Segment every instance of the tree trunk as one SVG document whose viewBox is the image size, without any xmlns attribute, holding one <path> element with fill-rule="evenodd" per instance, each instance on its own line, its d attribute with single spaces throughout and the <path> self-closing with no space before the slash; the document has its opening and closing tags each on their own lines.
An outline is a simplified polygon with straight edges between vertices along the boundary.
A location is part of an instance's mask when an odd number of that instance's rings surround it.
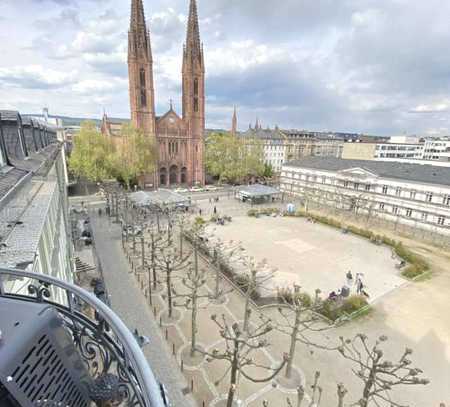
<svg viewBox="0 0 450 407">
<path fill-rule="evenodd" d="M 253 282 L 249 280 L 249 285 L 246 292 L 245 312 L 244 319 L 243 330 L 244 332 L 248 332 L 249 327 L 249 323 L 251 311 L 250 306 L 250 301 L 253 290 Z"/>
<path fill-rule="evenodd" d="M 378 363 L 382 355 L 378 355 L 374 358 L 371 370 L 366 382 L 365 383 L 363 391 L 363 397 L 360 401 L 360 406 L 363 407 L 368 407 L 369 403 L 369 399 L 372 388 L 374 385 L 376 377 Z"/>
<path fill-rule="evenodd" d="M 153 233 L 152 232 L 151 239 L 151 264 L 153 275 L 153 285 L 155 291 L 157 287 L 156 262 L 156 252 L 155 254 L 156 248 L 155 237 Z"/>
<path fill-rule="evenodd" d="M 167 295 L 168 297 L 168 314 L 169 318 L 172 318 L 173 311 L 172 300 L 171 278 L 171 270 L 169 265 L 167 265 L 166 272 Z"/>
<path fill-rule="evenodd" d="M 286 371 L 285 376 L 288 379 L 290 379 L 292 375 L 292 371 L 293 361 L 295 354 L 298 334 L 300 322 L 300 312 L 301 311 L 297 310 L 293 329 L 291 335 L 290 339 L 291 339 L 289 354 L 289 359 L 287 363 Z"/>
<path fill-rule="evenodd" d="M 218 300 L 220 296 L 220 263 L 218 260 L 217 250 L 215 248 L 213 257 L 214 261 L 214 264 L 216 268 L 215 283 L 215 296 L 216 300 Z"/>
<path fill-rule="evenodd" d="M 192 300 L 192 310 L 191 321 L 192 325 L 191 330 L 191 357 L 194 357 L 196 350 L 196 345 L 197 323 L 197 292 L 196 289 L 193 293 Z"/>
<path fill-rule="evenodd" d="M 180 258 L 184 257 L 183 256 L 183 228 L 181 228 L 180 231 Z"/>
<path fill-rule="evenodd" d="M 233 405 L 234 396 L 236 391 L 237 376 L 238 368 L 238 348 L 239 346 L 237 341 L 235 339 L 234 343 L 234 347 L 233 358 L 231 369 L 231 376 L 230 385 L 227 402 L 227 407 L 232 407 Z"/>
<path fill-rule="evenodd" d="M 145 244 L 143 232 L 142 231 L 141 242 L 141 254 L 142 264 L 142 268 L 144 271 L 145 263 Z"/>
<path fill-rule="evenodd" d="M 152 305 L 152 289 L 151 274 L 151 270 L 149 266 L 148 268 L 148 286 L 149 304 Z"/>
</svg>

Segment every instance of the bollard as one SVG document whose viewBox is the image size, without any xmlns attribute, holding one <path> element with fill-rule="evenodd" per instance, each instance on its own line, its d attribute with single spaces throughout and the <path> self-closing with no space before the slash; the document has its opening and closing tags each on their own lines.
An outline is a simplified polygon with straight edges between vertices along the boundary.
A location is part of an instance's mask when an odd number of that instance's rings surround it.
<svg viewBox="0 0 450 407">
<path fill-rule="evenodd" d="M 194 379 L 191 379 L 191 391 L 193 394 L 194 390 Z"/>
<path fill-rule="evenodd" d="M 175 344 L 173 344 L 172 349 L 173 347 L 172 351 L 174 356 L 176 355 L 176 351 Z"/>
<path fill-rule="evenodd" d="M 153 307 L 154 316 L 155 318 L 157 314 L 157 310 L 156 306 Z"/>
<path fill-rule="evenodd" d="M 162 316 L 160 316 L 160 325 L 162 328 Z"/>
<path fill-rule="evenodd" d="M 185 360 L 181 359 L 181 372 L 184 372 L 184 361 Z"/>
</svg>

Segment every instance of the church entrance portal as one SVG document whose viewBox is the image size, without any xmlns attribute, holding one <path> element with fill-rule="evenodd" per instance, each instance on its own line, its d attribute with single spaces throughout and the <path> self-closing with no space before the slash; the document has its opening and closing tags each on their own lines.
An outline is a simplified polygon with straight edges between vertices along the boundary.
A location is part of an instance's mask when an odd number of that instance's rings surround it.
<svg viewBox="0 0 450 407">
<path fill-rule="evenodd" d="M 161 168 L 160 171 L 160 186 L 165 186 L 167 183 L 167 172 L 166 168 Z"/>
<path fill-rule="evenodd" d="M 178 167 L 175 165 L 174 165 L 170 167 L 170 185 L 173 185 L 178 183 Z"/>
<path fill-rule="evenodd" d="M 181 171 L 181 184 L 186 184 L 187 182 L 187 168 L 185 167 L 183 167 Z"/>
</svg>

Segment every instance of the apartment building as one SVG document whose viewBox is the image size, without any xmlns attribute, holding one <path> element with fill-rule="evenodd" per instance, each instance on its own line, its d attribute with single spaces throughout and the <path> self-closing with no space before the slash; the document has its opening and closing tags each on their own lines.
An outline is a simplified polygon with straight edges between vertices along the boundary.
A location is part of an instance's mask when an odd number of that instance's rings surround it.
<svg viewBox="0 0 450 407">
<path fill-rule="evenodd" d="M 70 223 L 68 217 L 67 178 L 65 156 L 62 143 L 58 141 L 56 129 L 42 122 L 36 120 L 24 118 L 17 111 L 0 111 L 0 240 L 0 266 L 20 269 L 50 275 L 69 282 L 73 281 L 73 258 Z"/>
<path fill-rule="evenodd" d="M 352 160 L 348 159 L 307 157 L 301 160 L 289 162 L 283 165 L 281 176 L 281 190 L 285 193 L 301 197 L 306 201 L 311 200 L 333 207 L 354 212 L 359 215 L 376 216 L 394 222 L 450 236 L 450 168 L 416 164 L 367 160 Z"/>
</svg>

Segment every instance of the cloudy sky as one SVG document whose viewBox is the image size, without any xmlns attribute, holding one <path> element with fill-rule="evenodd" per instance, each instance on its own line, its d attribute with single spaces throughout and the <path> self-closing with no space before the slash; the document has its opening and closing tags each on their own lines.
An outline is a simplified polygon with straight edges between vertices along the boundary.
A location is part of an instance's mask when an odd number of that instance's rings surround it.
<svg viewBox="0 0 450 407">
<path fill-rule="evenodd" d="M 233 105 L 239 106 L 239 128 L 244 129 L 258 116 L 264 125 L 315 130 L 349 131 L 388 135 L 408 133 L 415 134 L 449 134 L 450 123 L 450 1 L 444 0 L 198 0 L 202 39 L 204 43 L 207 68 L 207 126 L 230 128 Z M 23 112 L 39 112 L 45 104 L 53 114 L 100 117 L 104 108 L 110 116 L 129 117 L 126 53 L 130 0 L 0 0 L 0 108 L 19 109 Z M 179 109 L 181 77 L 181 55 L 189 0 L 144 0 L 151 31 L 155 66 L 157 113 L 167 111 L 170 97 L 174 99 Z"/>
</svg>

